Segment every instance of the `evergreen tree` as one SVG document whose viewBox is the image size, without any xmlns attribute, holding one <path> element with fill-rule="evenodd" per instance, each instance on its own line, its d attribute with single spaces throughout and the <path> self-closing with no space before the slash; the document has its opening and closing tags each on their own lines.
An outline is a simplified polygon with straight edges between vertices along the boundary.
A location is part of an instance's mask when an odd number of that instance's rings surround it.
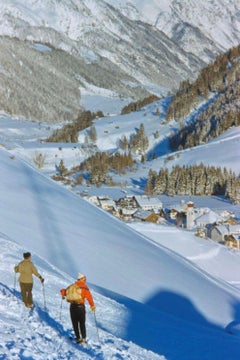
<svg viewBox="0 0 240 360">
<path fill-rule="evenodd" d="M 140 127 L 136 134 L 132 136 L 130 143 L 130 147 L 133 151 L 141 153 L 144 153 L 147 149 L 149 144 L 148 139 L 145 133 L 144 125 L 140 123 Z"/>
<path fill-rule="evenodd" d="M 89 137 L 92 142 L 95 143 L 97 139 L 97 134 L 95 126 L 91 126 L 89 132 Z"/>
<path fill-rule="evenodd" d="M 145 188 L 144 191 L 147 195 L 149 195 L 153 194 L 154 188 L 155 188 L 155 184 L 157 177 L 157 173 L 154 171 L 150 170 L 148 176 L 148 180 Z"/>
<path fill-rule="evenodd" d="M 61 159 L 59 164 L 58 169 L 60 176 L 65 176 L 68 172 L 67 168 L 66 168 L 62 159 Z"/>
</svg>

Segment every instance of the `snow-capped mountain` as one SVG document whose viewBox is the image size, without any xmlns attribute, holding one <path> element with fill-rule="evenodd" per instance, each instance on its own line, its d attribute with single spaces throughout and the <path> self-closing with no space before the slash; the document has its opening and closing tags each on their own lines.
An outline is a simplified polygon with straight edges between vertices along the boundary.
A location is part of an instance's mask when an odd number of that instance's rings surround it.
<svg viewBox="0 0 240 360">
<path fill-rule="evenodd" d="M 238 45 L 240 40 L 240 4 L 238 0 L 231 0 L 227 1 L 223 0 L 163 0 L 153 0 L 149 1 L 133 0 L 105 0 L 110 4 L 117 6 L 124 15 L 135 20 L 140 20 L 149 24 L 164 32 L 169 37 L 180 45 L 185 51 L 193 53 L 208 63 L 212 56 L 220 51 L 225 51 L 231 47 Z"/>
<path fill-rule="evenodd" d="M 17 2 L 15 1 L 0 2 L 1 6 L 0 14 L 2 21 L 0 28 L 0 34 L 14 36 L 23 40 L 37 41 L 50 44 L 56 48 L 64 50 L 77 57 L 83 58 L 86 63 L 97 63 L 100 69 L 104 63 L 110 72 L 112 67 L 117 67 L 114 72 L 121 82 L 123 73 L 137 83 L 150 82 L 167 86 L 176 84 L 183 77 L 192 76 L 194 70 L 198 69 L 203 63 L 190 54 L 186 54 L 180 47 L 159 30 L 145 23 L 132 20 L 123 15 L 119 11 L 102 0 L 98 1 L 94 0 L 88 1 L 77 0 L 69 2 L 64 0 L 58 1 L 54 0 L 42 2 L 30 0 L 26 1 L 21 0 Z M 174 75 L 169 85 L 170 74 Z"/>
<path fill-rule="evenodd" d="M 239 6 L 236 1 L 229 2 L 226 7 L 233 20 L 231 24 L 223 20 L 217 6 L 211 8 L 211 13 L 216 23 L 220 23 L 224 31 L 224 42 L 221 47 L 218 36 L 214 37 L 214 31 L 208 32 L 207 21 L 201 24 L 195 20 L 200 12 L 210 12 L 211 1 L 198 2 L 191 7 L 184 1 L 180 9 L 177 3 L 168 1 L 162 2 L 151 1 L 119 2 L 97 0 L 85 1 L 81 0 L 65 1 L 47 0 L 43 2 L 38 0 L 0 0 L 0 43 L 1 63 L 0 105 L 5 111 L 38 120 L 59 121 L 75 118 L 81 109 L 81 90 L 86 89 L 94 93 L 99 93 L 103 87 L 109 92 L 109 96 L 120 96 L 124 98 L 142 98 L 150 92 L 162 93 L 164 87 L 168 89 L 178 86 L 180 81 L 187 78 L 193 79 L 201 68 L 221 50 L 231 46 L 238 40 L 238 16 Z M 193 43 L 197 43 L 196 50 Z"/>
<path fill-rule="evenodd" d="M 111 97 L 121 96 L 126 99 L 138 99 L 147 96 L 150 92 L 165 93 L 170 89 L 178 86 L 181 80 L 195 78 L 202 67 L 214 59 L 217 54 L 239 42 L 239 18 L 240 4 L 235 0 L 227 3 L 207 1 L 191 1 L 191 7 L 187 1 L 150 1 L 74 0 L 70 1 L 62 0 L 17 0 L 0 0 L 0 71 L 1 75 L 0 90 L 0 107 L 7 112 L 42 121 L 61 121 L 76 118 L 82 107 L 81 99 L 82 89 L 95 93 L 101 92 L 104 87 Z"/>
</svg>

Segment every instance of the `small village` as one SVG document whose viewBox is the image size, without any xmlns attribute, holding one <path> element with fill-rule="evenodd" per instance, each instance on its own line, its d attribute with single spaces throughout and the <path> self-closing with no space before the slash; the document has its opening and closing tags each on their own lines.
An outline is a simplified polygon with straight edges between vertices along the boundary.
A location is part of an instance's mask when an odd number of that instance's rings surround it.
<svg viewBox="0 0 240 360">
<path fill-rule="evenodd" d="M 226 210 L 219 213 L 214 211 L 209 208 L 196 208 L 193 202 L 177 201 L 176 199 L 176 204 L 167 207 L 156 197 L 149 196 L 145 195 L 127 196 L 114 200 L 105 196 L 87 196 L 85 193 L 83 196 L 90 202 L 115 216 L 123 221 L 128 222 L 138 221 L 159 224 L 166 222 L 182 228 L 188 231 L 194 231 L 195 235 L 206 239 L 210 239 L 231 248 L 235 248 L 240 249 L 240 219 L 236 218 L 235 214 Z"/>
</svg>

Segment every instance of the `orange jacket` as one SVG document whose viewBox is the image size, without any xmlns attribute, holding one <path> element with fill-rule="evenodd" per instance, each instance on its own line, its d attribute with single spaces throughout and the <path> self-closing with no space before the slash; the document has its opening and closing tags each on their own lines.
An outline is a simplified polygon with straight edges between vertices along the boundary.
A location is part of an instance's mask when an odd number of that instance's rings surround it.
<svg viewBox="0 0 240 360">
<path fill-rule="evenodd" d="M 85 300 L 86 299 L 87 299 L 90 306 L 91 307 L 95 306 L 94 305 L 94 303 L 92 295 L 87 285 L 84 281 L 80 280 L 77 280 L 75 283 L 76 285 L 80 287 L 82 291 L 81 296 L 82 294 L 82 300 L 78 302 L 81 304 L 81 303 L 84 304 Z M 60 292 L 62 296 L 66 296 L 66 289 L 61 289 Z"/>
</svg>

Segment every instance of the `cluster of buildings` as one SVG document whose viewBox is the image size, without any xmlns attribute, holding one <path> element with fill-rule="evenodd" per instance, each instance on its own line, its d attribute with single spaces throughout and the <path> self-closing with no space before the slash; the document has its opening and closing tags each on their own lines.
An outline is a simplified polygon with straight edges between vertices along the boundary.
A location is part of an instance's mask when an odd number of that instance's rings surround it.
<svg viewBox="0 0 240 360">
<path fill-rule="evenodd" d="M 185 229 L 194 231 L 196 235 L 206 238 L 210 238 L 217 242 L 231 247 L 240 248 L 240 220 L 235 218 L 235 216 L 232 212 L 226 211 L 218 213 L 208 208 L 196 208 L 193 202 L 187 202 L 182 201 L 170 206 L 164 207 L 162 202 L 156 197 L 152 197 L 145 195 L 138 195 L 134 196 L 126 196 L 117 200 L 114 200 L 104 196 L 92 196 L 88 197 L 88 200 L 97 206 L 101 207 L 104 210 L 110 212 L 115 216 L 125 221 L 138 221 L 158 223 L 163 223 L 165 220 Z"/>
</svg>

